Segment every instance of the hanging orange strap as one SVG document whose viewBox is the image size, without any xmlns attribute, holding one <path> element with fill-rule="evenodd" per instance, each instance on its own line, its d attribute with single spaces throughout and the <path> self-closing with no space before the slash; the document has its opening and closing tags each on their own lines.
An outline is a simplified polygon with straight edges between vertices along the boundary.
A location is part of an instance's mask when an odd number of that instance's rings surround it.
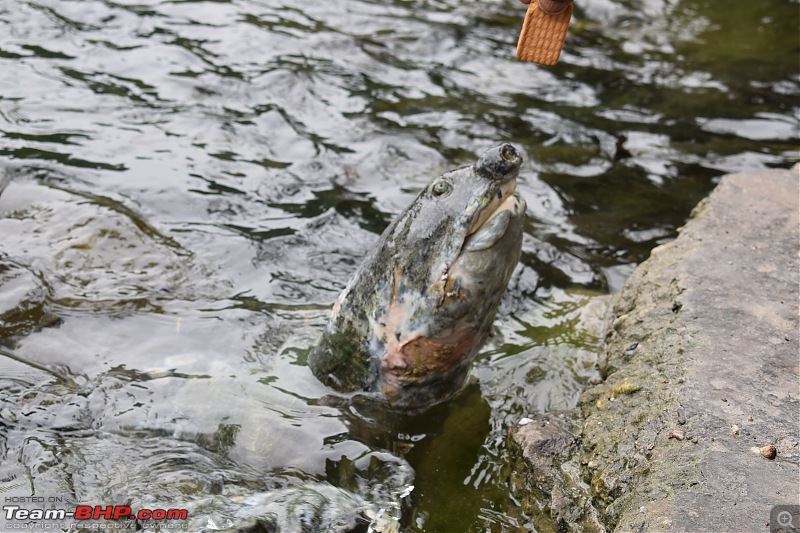
<svg viewBox="0 0 800 533">
<path fill-rule="evenodd" d="M 529 4 L 517 46 L 516 55 L 520 60 L 549 65 L 555 65 L 558 61 L 566 35 L 573 9 L 572 0 L 532 0 Z"/>
</svg>

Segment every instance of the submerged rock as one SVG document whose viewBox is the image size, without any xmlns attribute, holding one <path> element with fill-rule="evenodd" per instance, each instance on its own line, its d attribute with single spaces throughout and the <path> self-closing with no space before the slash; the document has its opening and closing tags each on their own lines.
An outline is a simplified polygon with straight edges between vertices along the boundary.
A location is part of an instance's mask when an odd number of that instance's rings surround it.
<svg viewBox="0 0 800 533">
<path fill-rule="evenodd" d="M 591 502 L 589 486 L 582 481 L 577 455 L 580 441 L 580 419 L 577 411 L 571 410 L 538 415 L 510 428 L 508 438 L 509 449 L 512 459 L 508 474 L 512 492 L 519 501 L 525 513 L 533 517 L 538 531 L 546 531 L 554 526 L 556 531 L 593 532 L 605 531 Z"/>
</svg>

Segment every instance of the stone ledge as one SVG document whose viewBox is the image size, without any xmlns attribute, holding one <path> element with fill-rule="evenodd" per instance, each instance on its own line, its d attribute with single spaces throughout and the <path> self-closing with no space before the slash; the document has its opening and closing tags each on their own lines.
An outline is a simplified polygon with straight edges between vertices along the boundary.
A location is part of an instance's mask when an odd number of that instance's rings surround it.
<svg viewBox="0 0 800 533">
<path fill-rule="evenodd" d="M 774 504 L 798 504 L 800 387 L 798 339 L 799 237 L 798 232 L 798 188 L 800 165 L 790 170 L 756 170 L 723 177 L 718 187 L 696 209 L 676 240 L 653 251 L 652 256 L 635 271 L 613 304 L 605 356 L 600 359 L 605 382 L 584 392 L 580 404 L 584 419 L 581 457 L 593 490 L 594 501 L 606 526 L 622 531 L 656 530 L 701 531 L 765 531 Z M 770 461 L 757 451 L 768 444 L 777 447 L 777 457 Z"/>
<path fill-rule="evenodd" d="M 550 471 L 550 481 L 538 488 L 556 495 L 553 486 L 573 488 L 572 513 L 549 501 L 549 511 L 559 531 L 591 531 L 604 528 L 620 531 L 769 531 L 770 508 L 779 504 L 799 504 L 800 456 L 800 341 L 798 337 L 798 304 L 800 300 L 800 242 L 798 212 L 800 164 L 791 170 L 753 170 L 723 177 L 718 187 L 698 205 L 674 242 L 658 247 L 633 273 L 610 307 L 605 351 L 599 362 L 605 381 L 583 392 L 578 408 L 583 419 L 577 459 L 553 455 L 547 460 L 559 467 L 554 470 L 535 457 L 528 434 L 518 428 L 510 431 L 511 450 L 518 450 L 530 481 L 538 479 L 532 470 Z M 778 454 L 771 460 L 758 452 L 765 446 L 774 446 Z M 576 480 L 563 477 L 577 463 L 580 474 Z M 548 498 L 544 492 L 533 499 L 541 503 Z M 584 520 L 564 521 L 574 514 Z"/>
</svg>

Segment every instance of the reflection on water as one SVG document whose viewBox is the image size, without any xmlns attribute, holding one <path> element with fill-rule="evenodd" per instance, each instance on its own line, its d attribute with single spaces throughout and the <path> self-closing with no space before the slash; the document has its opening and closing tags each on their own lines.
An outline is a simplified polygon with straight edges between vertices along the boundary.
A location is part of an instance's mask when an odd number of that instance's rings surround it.
<svg viewBox="0 0 800 533">
<path fill-rule="evenodd" d="M 788 166 L 797 160 L 799 86 L 796 6 L 792 2 L 579 1 L 560 65 L 551 68 L 518 63 L 513 50 L 525 7 L 514 1 L 454 2 L 338 0 L 332 2 L 35 0 L 0 4 L 0 161 L 12 178 L 0 200 L 0 494 L 63 495 L 76 503 L 189 508 L 195 528 L 283 523 L 290 531 L 316 528 L 322 519 L 336 531 L 401 528 L 410 531 L 516 531 L 532 524 L 510 499 L 503 475 L 505 429 L 524 415 L 573 406 L 581 387 L 592 378 L 598 336 L 583 319 L 599 312 L 588 295 L 615 291 L 654 245 L 667 241 L 720 174 L 754 166 Z M 513 142 L 527 154 L 519 186 L 529 205 L 522 258 L 498 317 L 497 334 L 475 366 L 473 382 L 456 398 L 421 415 L 385 414 L 368 405 L 338 405 L 303 364 L 339 291 L 383 228 L 441 170 L 465 163 L 499 141 Z"/>
</svg>

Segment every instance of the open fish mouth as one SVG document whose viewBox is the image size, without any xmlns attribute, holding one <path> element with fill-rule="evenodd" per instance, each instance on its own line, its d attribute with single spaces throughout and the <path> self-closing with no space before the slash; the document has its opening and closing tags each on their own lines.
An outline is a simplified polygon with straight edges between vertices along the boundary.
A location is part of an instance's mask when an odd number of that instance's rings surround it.
<svg viewBox="0 0 800 533">
<path fill-rule="evenodd" d="M 485 249 L 493 245 L 504 233 L 512 217 L 519 215 L 520 210 L 524 213 L 526 206 L 524 201 L 516 191 L 518 170 L 522 163 L 522 157 L 512 145 L 506 144 L 499 147 L 499 157 L 489 158 L 483 156 L 476 166 L 476 173 L 497 183 L 497 189 L 486 205 L 481 207 L 477 214 L 468 226 L 462 252 L 477 251 Z"/>
<path fill-rule="evenodd" d="M 498 196 L 499 201 L 491 203 L 483 209 L 470 229 L 460 252 L 474 252 L 487 249 L 494 245 L 505 233 L 512 219 L 525 211 L 526 207 L 525 201 L 516 191 L 516 179 L 512 179 L 502 187 Z"/>
<path fill-rule="evenodd" d="M 470 254 L 483 255 L 485 260 L 486 252 L 497 244 L 506 234 L 512 223 L 519 224 L 527 208 L 525 200 L 517 191 L 517 170 L 523 159 L 510 145 L 505 145 L 501 151 L 504 159 L 512 165 L 513 171 L 503 174 L 496 191 L 489 200 L 477 213 L 469 224 L 462 244 L 446 271 L 430 286 L 430 291 L 439 295 L 439 307 L 453 301 L 453 297 L 463 300 L 462 292 L 457 287 L 474 278 L 476 273 L 466 271 L 461 266 Z M 509 259 L 503 256 L 502 250 L 498 252 L 491 260 L 501 262 Z M 513 264 L 519 259 L 514 258 Z"/>
</svg>

